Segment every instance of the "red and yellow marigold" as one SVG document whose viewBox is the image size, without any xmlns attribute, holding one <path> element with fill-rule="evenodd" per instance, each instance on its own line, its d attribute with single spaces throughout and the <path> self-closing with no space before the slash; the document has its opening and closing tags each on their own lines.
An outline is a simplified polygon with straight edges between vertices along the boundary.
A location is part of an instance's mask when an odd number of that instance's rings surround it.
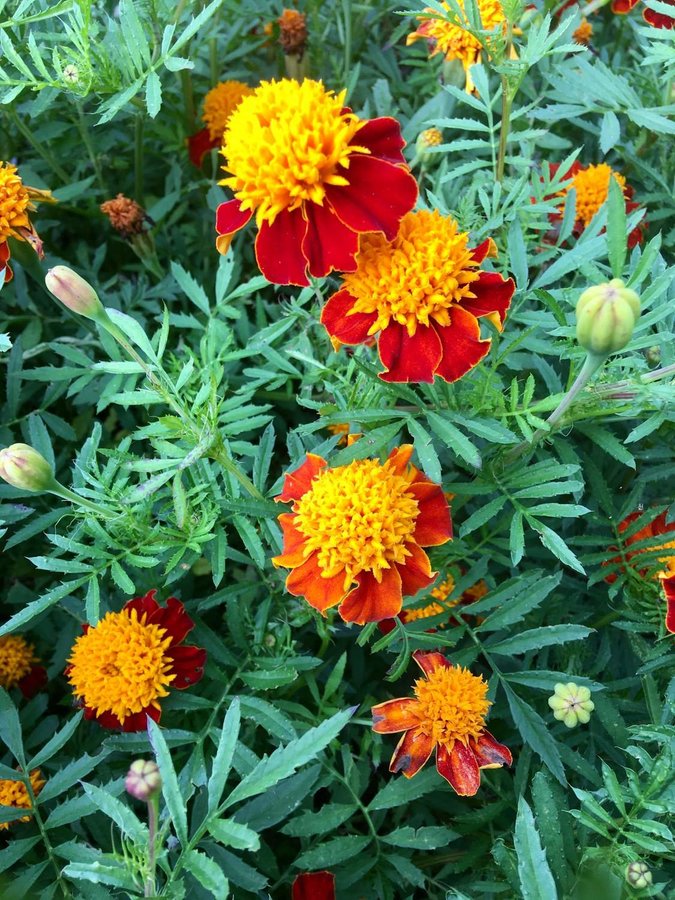
<svg viewBox="0 0 675 900">
<path fill-rule="evenodd" d="M 403 732 L 390 763 L 390 771 L 402 773 L 410 779 L 423 767 L 435 748 L 437 770 L 461 797 L 474 795 L 480 787 L 480 769 L 512 765 L 512 756 L 507 747 L 497 742 L 485 727 L 485 719 L 491 702 L 487 700 L 488 685 L 482 678 L 461 667 L 453 666 L 440 652 L 425 652 L 418 650 L 412 656 L 425 675 L 414 684 L 415 697 L 390 700 L 372 708 L 374 732 L 385 734 Z"/>
<path fill-rule="evenodd" d="M 432 382 L 436 376 L 450 382 L 458 380 L 481 361 L 489 350 L 491 341 L 480 337 L 479 317 L 488 317 L 501 330 L 515 287 L 514 282 L 496 273 L 482 271 L 479 267 L 487 255 L 497 255 L 494 243 L 490 238 L 474 249 L 469 248 L 469 234 L 459 231 L 456 221 L 435 211 L 409 212 L 403 219 L 397 236 L 390 242 L 380 235 L 367 235 L 361 239 L 356 271 L 343 275 L 343 287 L 329 299 L 320 317 L 331 338 L 345 344 L 359 344 L 378 334 L 378 354 L 386 370 L 379 377 L 388 382 Z"/>
<path fill-rule="evenodd" d="M 29 643 L 20 635 L 8 635 L 0 637 L 0 687 L 8 691 L 15 687 L 19 688 L 25 697 L 31 697 L 46 683 L 47 677 L 45 669 L 39 665 L 39 658 L 35 655 L 33 645 Z"/>
<path fill-rule="evenodd" d="M 25 241 L 31 245 L 42 259 L 44 255 L 42 243 L 29 218 L 29 213 L 35 211 L 35 201 L 55 202 L 49 191 L 29 187 L 24 185 L 15 165 L 7 162 L 0 161 L 0 286 L 12 279 L 12 271 L 9 266 L 10 250 L 7 242 L 9 238 Z"/>
<path fill-rule="evenodd" d="M 206 126 L 188 138 L 188 147 L 190 159 L 197 167 L 201 166 L 203 158 L 210 150 L 221 146 L 226 126 L 232 113 L 244 97 L 252 93 L 254 89 L 242 82 L 235 80 L 228 80 L 219 83 L 205 94 L 202 119 Z"/>
<path fill-rule="evenodd" d="M 675 0 L 664 0 L 664 2 L 674 7 L 673 12 L 673 16 L 661 13 L 642 5 L 642 16 L 647 24 L 660 29 L 672 29 L 675 25 Z M 628 14 L 641 0 L 613 0 L 611 6 L 612 12 L 619 14 Z"/>
<path fill-rule="evenodd" d="M 402 216 L 414 206 L 418 188 L 401 153 L 404 143 L 397 120 L 386 117 L 363 121 L 344 106 L 346 91 L 336 94 L 317 81 L 284 79 L 263 83 L 239 105 L 228 121 L 222 150 L 227 176 L 221 183 L 232 189 L 234 199 L 218 207 L 216 219 L 217 248 L 225 254 L 233 236 L 255 215 L 258 232 L 255 245 L 257 261 L 263 275 L 272 283 L 309 285 L 308 275 L 321 278 L 333 270 L 353 271 L 360 233 L 381 232 L 390 240 L 396 235 Z"/>
<path fill-rule="evenodd" d="M 207 652 L 195 646 L 183 645 L 183 641 L 195 625 L 177 598 L 169 597 L 164 608 L 154 600 L 156 591 L 152 590 L 143 597 L 130 600 L 119 613 L 109 613 L 94 627 L 84 626 L 84 634 L 77 639 L 68 662 L 66 673 L 76 697 L 85 710 L 85 717 L 95 720 L 105 728 L 119 728 L 128 732 L 145 730 L 148 716 L 158 722 L 161 715 L 160 700 L 168 695 L 170 687 L 182 690 L 196 683 L 202 678 Z"/>
<path fill-rule="evenodd" d="M 25 783 L 21 780 L 7 779 L 0 779 L 0 806 L 7 806 L 32 812 L 32 804 L 30 795 Z M 30 772 L 30 784 L 34 796 L 38 795 L 46 783 L 39 768 Z M 31 814 L 27 814 L 11 821 L 0 821 L 0 831 L 9 829 L 16 822 L 29 822 Z"/>
<path fill-rule="evenodd" d="M 412 595 L 432 584 L 436 575 L 423 548 L 443 544 L 451 538 L 450 511 L 441 487 L 432 483 L 410 462 L 413 446 L 405 445 L 392 451 L 386 461 L 367 459 L 332 468 L 319 456 L 309 453 L 300 467 L 286 475 L 283 490 L 276 501 L 293 503 L 292 512 L 282 514 L 279 519 L 284 535 L 283 553 L 273 559 L 274 565 L 291 569 L 285 587 L 293 596 L 304 596 L 308 603 L 322 613 L 339 604 L 339 613 L 345 621 L 361 624 L 391 618 L 401 612 L 403 595 Z"/>
<path fill-rule="evenodd" d="M 629 514 L 618 524 L 618 531 L 622 535 L 628 532 L 624 542 L 624 556 L 614 556 L 602 565 L 616 564 L 619 568 L 619 572 L 626 572 L 623 559 L 643 578 L 648 574 L 650 563 L 652 567 L 656 564 L 667 569 L 672 568 L 675 573 L 675 522 L 666 522 L 667 511 L 662 512 L 635 531 L 632 527 L 634 522 L 646 518 L 647 514 L 641 510 Z M 603 579 L 610 584 L 614 583 L 618 576 L 613 572 Z M 640 557 L 647 553 L 651 555 L 651 560 L 643 561 Z M 655 559 L 653 554 L 657 551 L 665 551 L 662 556 Z M 609 547 L 610 551 L 616 552 L 618 547 Z"/>
<path fill-rule="evenodd" d="M 675 635 L 675 561 L 671 560 L 667 569 L 659 575 L 663 592 L 666 602 L 665 628 L 670 633 Z"/>
</svg>

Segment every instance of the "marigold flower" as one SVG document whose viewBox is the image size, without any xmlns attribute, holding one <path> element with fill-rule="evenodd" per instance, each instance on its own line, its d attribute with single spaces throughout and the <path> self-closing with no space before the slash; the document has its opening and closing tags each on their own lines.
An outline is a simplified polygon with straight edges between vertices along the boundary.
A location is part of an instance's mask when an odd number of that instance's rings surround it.
<svg viewBox="0 0 675 900">
<path fill-rule="evenodd" d="M 671 16 L 658 12 L 647 7 L 642 7 L 642 16 L 646 23 L 654 27 L 661 29 L 672 29 L 675 25 L 675 16 Z M 612 12 L 619 14 L 628 14 L 641 0 L 613 0 L 611 7 Z M 665 0 L 663 1 L 675 7 L 675 0 Z"/>
<path fill-rule="evenodd" d="M 675 570 L 675 522 L 667 523 L 666 519 L 667 511 L 663 511 L 652 520 L 638 530 L 629 533 L 625 540 L 625 558 L 642 578 L 648 574 L 648 567 L 639 568 L 640 556 L 660 550 L 668 550 L 672 551 L 659 558 L 658 562 L 666 565 L 666 570 L 672 566 Z M 619 523 L 618 528 L 620 534 L 630 531 L 632 523 L 644 516 L 644 511 L 636 511 L 628 515 Z M 616 564 L 620 566 L 619 572 L 625 572 L 621 556 L 615 556 L 603 563 L 603 565 Z M 605 576 L 604 580 L 610 585 L 617 580 L 618 574 L 612 573 Z M 630 549 L 634 544 L 643 544 L 647 539 L 651 542 L 636 549 Z M 616 552 L 618 548 L 612 545 L 608 550 Z"/>
<path fill-rule="evenodd" d="M 354 270 L 359 233 L 383 232 L 390 240 L 396 235 L 401 217 L 413 207 L 417 198 L 417 184 L 409 171 L 401 151 L 404 145 L 397 120 L 387 117 L 363 121 L 344 106 L 345 90 L 337 95 L 315 80 L 284 80 L 264 82 L 236 108 L 229 121 L 222 150 L 228 175 L 221 183 L 230 187 L 236 198 L 219 206 L 216 221 L 218 251 L 226 253 L 234 234 L 246 225 L 254 213 L 258 230 L 255 247 L 258 266 L 271 283 L 309 285 L 307 274 L 321 278 L 334 269 L 344 271 Z"/>
<path fill-rule="evenodd" d="M 42 242 L 30 220 L 29 213 L 36 209 L 35 201 L 55 202 L 50 192 L 25 186 L 14 165 L 0 160 L 0 277 L 0 284 L 9 282 L 12 277 L 12 271 L 9 265 L 10 252 L 7 241 L 10 237 L 28 242 L 36 252 L 40 258 L 44 257 Z"/>
<path fill-rule="evenodd" d="M 218 84 L 205 94 L 202 119 L 207 126 L 188 138 L 188 150 L 191 161 L 195 166 L 200 167 L 204 156 L 211 150 L 221 146 L 226 126 L 232 113 L 244 97 L 253 93 L 253 88 L 242 82 L 235 80 L 228 80 Z"/>
<path fill-rule="evenodd" d="M 665 626 L 667 631 L 672 634 L 675 634 L 675 566 L 671 560 L 671 564 L 668 569 L 659 575 L 661 585 L 666 601 L 666 605 Z"/>
<path fill-rule="evenodd" d="M 548 700 L 548 705 L 553 711 L 555 720 L 563 721 L 566 727 L 573 728 L 580 722 L 585 725 L 589 722 L 591 713 L 594 709 L 594 703 L 590 700 L 591 692 L 587 687 L 570 682 L 566 684 L 557 683 L 554 688 L 554 693 Z"/>
<path fill-rule="evenodd" d="M 326 425 L 327 429 L 333 436 L 340 436 L 339 445 L 345 445 L 347 444 L 350 431 L 350 427 L 349 423 L 339 423 L 332 425 Z"/>
<path fill-rule="evenodd" d="M 322 613 L 339 604 L 339 612 L 344 621 L 361 624 L 393 617 L 401 611 L 403 595 L 412 595 L 433 583 L 435 576 L 423 547 L 442 545 L 451 539 L 450 511 L 442 489 L 429 481 L 410 461 L 413 449 L 411 445 L 404 445 L 392 451 L 384 464 L 378 459 L 359 460 L 331 469 L 323 458 L 309 453 L 300 468 L 286 474 L 283 491 L 275 500 L 293 503 L 292 512 L 278 516 L 284 535 L 283 553 L 272 560 L 275 566 L 292 569 L 286 580 L 286 588 L 293 596 L 304 596 L 308 603 Z"/>
<path fill-rule="evenodd" d="M 373 730 L 382 734 L 405 732 L 397 746 L 389 766 L 391 772 L 401 772 L 410 779 L 425 765 L 435 747 L 437 769 L 459 796 L 473 796 L 480 787 L 480 769 L 495 768 L 512 764 L 512 756 L 507 747 L 497 742 L 485 727 L 485 718 L 491 702 L 487 700 L 488 685 L 482 677 L 473 675 L 469 670 L 453 665 L 440 652 L 425 652 L 418 650 L 412 654 L 426 677 L 417 680 L 413 688 L 415 697 L 389 700 L 372 708 Z"/>
<path fill-rule="evenodd" d="M 183 606 L 175 597 L 168 598 L 166 607 L 161 607 L 154 598 L 157 591 L 152 590 L 143 597 L 130 600 L 119 613 L 108 613 L 95 627 L 83 626 L 84 634 L 76 640 L 69 659 L 66 674 L 80 703 L 85 709 L 85 718 L 95 719 L 105 728 L 120 728 L 127 732 L 145 730 L 147 716 L 158 722 L 161 715 L 160 699 L 168 695 L 169 686 L 182 690 L 201 680 L 206 659 L 206 651 L 195 646 L 181 644 L 194 625 Z"/>
<path fill-rule="evenodd" d="M 22 635 L 8 635 L 0 637 L 0 687 L 8 691 L 17 686 L 26 698 L 30 698 L 47 682 L 47 674 L 45 668 L 36 664 L 40 661 L 34 652 L 34 646 L 26 641 Z"/>
<path fill-rule="evenodd" d="M 108 218 L 113 228 L 126 240 L 143 232 L 145 225 L 148 220 L 147 213 L 135 200 L 128 198 L 123 193 L 118 193 L 116 197 L 106 201 L 100 205 L 100 209 Z"/>
<path fill-rule="evenodd" d="M 379 376 L 387 382 L 433 382 L 435 375 L 449 382 L 458 380 L 481 361 L 489 351 L 491 340 L 481 338 L 478 318 L 486 316 L 501 328 L 515 288 L 513 280 L 503 278 L 500 274 L 480 271 L 479 266 L 487 255 L 497 255 L 494 243 L 490 238 L 473 250 L 468 247 L 468 234 L 459 231 L 454 219 L 423 210 L 404 215 L 398 235 L 390 243 L 378 235 L 367 235 L 361 239 L 356 271 L 342 276 L 343 287 L 328 300 L 320 317 L 330 336 L 346 344 L 359 344 L 379 332 L 378 352 L 386 371 Z"/>
<path fill-rule="evenodd" d="M 27 788 L 23 780 L 0 779 L 0 806 L 5 806 L 32 811 L 32 802 Z M 34 796 L 38 795 L 46 783 L 39 769 L 35 769 L 30 774 L 30 783 Z M 9 829 L 14 821 L 27 822 L 31 819 L 31 815 L 27 814 L 12 822 L 0 821 L 0 831 Z"/>
<path fill-rule="evenodd" d="M 451 600 L 448 599 L 455 587 L 455 581 L 452 575 L 448 574 L 441 582 L 432 589 L 429 596 L 433 601 L 420 608 L 413 608 L 407 607 L 402 609 L 398 617 L 402 623 L 417 621 L 438 616 L 442 613 L 447 613 L 449 618 L 452 609 L 460 605 L 469 605 L 484 596 L 488 592 L 487 584 L 482 580 L 466 590 L 458 597 Z M 379 623 L 380 630 L 385 634 L 390 632 L 395 626 L 395 622 L 392 618 Z M 427 633 L 433 633 L 438 628 L 443 629 L 447 626 L 447 621 L 442 621 L 433 628 L 426 629 Z"/>
<path fill-rule="evenodd" d="M 573 40 L 578 44 L 586 46 L 589 44 L 593 34 L 593 26 L 584 16 L 579 25 L 573 33 Z"/>
<path fill-rule="evenodd" d="M 306 15 L 294 9 L 284 9 L 278 20 L 280 31 L 279 42 L 285 54 L 302 57 L 306 49 L 308 34 L 306 22 Z"/>
<path fill-rule="evenodd" d="M 335 900 L 335 876 L 330 871 L 323 871 L 308 873 L 304 873 L 295 877 L 292 887 L 292 900 Z"/>
</svg>

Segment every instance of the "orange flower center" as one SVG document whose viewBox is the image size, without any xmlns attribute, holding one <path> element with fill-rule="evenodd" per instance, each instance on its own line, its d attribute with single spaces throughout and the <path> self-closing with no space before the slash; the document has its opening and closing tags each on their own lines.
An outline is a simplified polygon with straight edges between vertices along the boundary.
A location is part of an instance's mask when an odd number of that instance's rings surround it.
<svg viewBox="0 0 675 900">
<path fill-rule="evenodd" d="M 426 677 L 415 681 L 414 692 L 419 703 L 418 713 L 420 720 L 420 729 L 431 737 L 435 743 L 445 745 L 450 751 L 457 740 L 467 743 L 469 737 L 478 738 L 485 727 L 485 718 L 491 702 L 486 699 L 488 686 L 482 677 L 473 675 L 470 671 L 461 667 L 438 667 Z"/>
<path fill-rule="evenodd" d="M 393 321 L 405 326 L 410 336 L 414 336 L 419 324 L 428 326 L 432 320 L 444 328 L 451 324 L 451 306 L 473 296 L 470 285 L 480 277 L 468 243 L 468 234 L 458 231 L 457 221 L 434 212 L 422 211 L 408 213 L 403 217 L 397 237 L 390 244 L 381 234 L 368 234 L 361 237 L 356 272 L 343 275 L 344 288 L 357 300 L 349 314 L 364 313 L 378 315 L 368 334 L 383 330 Z"/>
<path fill-rule="evenodd" d="M 282 211 L 296 209 L 306 201 L 323 205 L 327 185 L 342 186 L 349 184 L 343 169 L 348 168 L 350 155 L 355 152 L 368 153 L 365 148 L 352 145 L 351 141 L 364 123 L 353 114 L 344 110 L 345 90 L 338 94 L 326 90 L 321 82 L 306 79 L 300 83 L 289 79 L 278 81 L 262 82 L 249 97 L 245 97 L 230 117 L 225 133 L 222 153 L 226 161 L 224 169 L 231 174 L 221 182 L 231 188 L 244 210 L 255 210 L 258 226 L 266 221 L 271 224 Z"/>
<path fill-rule="evenodd" d="M 626 184 L 625 178 L 611 169 L 609 165 L 603 163 L 598 165 L 591 165 L 574 175 L 571 183 L 564 193 L 574 187 L 576 194 L 576 219 L 582 223 L 584 227 L 588 226 L 595 215 L 607 199 L 610 181 L 610 177 L 614 177 L 623 190 Z"/>
<path fill-rule="evenodd" d="M 16 173 L 16 167 L 9 163 L 0 162 L 0 242 L 6 241 L 8 237 L 18 237 L 16 229 L 29 227 L 29 221 L 26 211 L 30 201 L 29 195 L 20 178 Z"/>
<path fill-rule="evenodd" d="M 21 809 L 31 810 L 32 806 L 30 796 L 25 784 L 19 780 L 4 780 L 0 781 L 0 805 Z M 33 793 L 37 797 L 46 782 L 42 777 L 40 770 L 36 769 L 30 773 L 30 782 Z M 0 830 L 8 830 L 12 822 L 0 822 Z M 18 821 L 25 822 L 30 821 L 30 815 L 20 817 Z"/>
<path fill-rule="evenodd" d="M 118 613 L 108 613 L 103 620 L 76 641 L 69 662 L 69 680 L 76 696 L 82 699 L 85 705 L 97 713 L 112 712 L 123 724 L 126 717 L 152 706 L 159 708 L 158 699 L 168 695 L 167 687 L 174 679 L 176 674 L 171 672 L 172 660 L 165 654 L 172 641 L 171 636 L 166 637 L 166 629 L 154 624 L 146 624 L 146 614 L 139 620 L 136 610 L 123 610 Z"/>
<path fill-rule="evenodd" d="M 410 479 L 394 472 L 389 461 L 382 463 L 378 460 L 359 460 L 348 465 L 326 470 L 316 478 L 310 490 L 297 502 L 295 525 L 306 538 L 305 553 L 307 557 L 316 550 L 318 564 L 324 577 L 331 577 L 345 571 L 345 590 L 359 572 L 372 572 L 378 583 L 382 578 L 382 571 L 404 562 L 411 552 L 405 546 L 412 541 L 419 509 L 417 501 L 408 491 Z"/>
<path fill-rule="evenodd" d="M 237 81 L 226 81 L 218 84 L 207 93 L 204 100 L 203 120 L 208 128 L 211 140 L 222 140 L 228 121 L 232 113 L 244 97 L 253 93 L 253 89 L 244 83 Z"/>
<path fill-rule="evenodd" d="M 0 687 L 8 690 L 13 687 L 23 678 L 30 673 L 32 667 L 38 660 L 34 653 L 33 645 L 27 643 L 25 639 L 18 635 L 8 635 L 0 638 Z"/>
</svg>

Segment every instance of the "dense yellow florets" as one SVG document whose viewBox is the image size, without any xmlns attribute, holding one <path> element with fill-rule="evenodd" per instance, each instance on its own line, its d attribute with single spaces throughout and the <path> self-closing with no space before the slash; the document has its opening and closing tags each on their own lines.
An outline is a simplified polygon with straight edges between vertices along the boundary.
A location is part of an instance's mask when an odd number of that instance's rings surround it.
<svg viewBox="0 0 675 900">
<path fill-rule="evenodd" d="M 32 810 L 32 805 L 29 793 L 23 781 L 0 779 L 0 805 L 21 809 Z M 30 773 L 30 782 L 33 793 L 36 797 L 44 787 L 45 781 L 42 777 L 40 770 L 36 769 Z M 0 831 L 8 829 L 13 822 L 0 821 Z M 14 821 L 26 822 L 30 820 L 31 815 L 25 815 Z"/>
<path fill-rule="evenodd" d="M 408 44 L 419 38 L 426 38 L 434 44 L 432 54 L 442 53 L 448 61 L 458 59 L 466 70 L 479 60 L 482 49 L 481 43 L 468 31 L 464 28 L 437 17 L 435 10 L 429 8 L 424 11 L 431 17 L 422 19 L 418 30 L 408 37 Z M 500 0 L 476 0 L 484 31 L 492 31 L 496 26 L 505 24 L 505 16 Z M 463 0 L 457 0 L 460 8 L 464 9 Z M 449 4 L 443 3 L 443 7 L 450 13 Z"/>
<path fill-rule="evenodd" d="M 29 674 L 33 666 L 39 660 L 34 654 L 34 648 L 21 635 L 7 635 L 0 638 L 0 687 L 8 690 L 18 684 L 25 676 Z"/>
<path fill-rule="evenodd" d="M 469 737 L 478 738 L 484 729 L 486 713 L 491 705 L 487 698 L 488 685 L 480 676 L 476 676 L 466 669 L 454 666 L 452 667 L 439 667 L 415 683 L 414 692 L 419 703 L 420 730 L 431 736 L 434 742 L 445 746 L 451 751 L 456 739 L 466 744 Z"/>
<path fill-rule="evenodd" d="M 617 172 L 613 171 L 609 165 L 603 163 L 598 165 L 591 165 L 575 174 L 570 185 L 567 190 L 574 188 L 576 195 L 576 220 L 581 222 L 585 228 L 589 225 L 591 221 L 608 197 L 610 177 L 614 177 L 623 190 L 626 184 L 625 178 Z"/>
<path fill-rule="evenodd" d="M 225 129 L 230 117 L 243 98 L 253 93 L 253 88 L 242 82 L 230 80 L 218 84 L 207 93 L 204 100 L 203 120 L 209 130 L 211 141 L 222 141 Z"/>
<path fill-rule="evenodd" d="M 8 237 L 18 237 L 17 229 L 30 227 L 29 219 L 26 211 L 29 206 L 30 200 L 28 191 L 24 186 L 15 166 L 0 161 L 0 242 L 6 241 Z"/>
</svg>

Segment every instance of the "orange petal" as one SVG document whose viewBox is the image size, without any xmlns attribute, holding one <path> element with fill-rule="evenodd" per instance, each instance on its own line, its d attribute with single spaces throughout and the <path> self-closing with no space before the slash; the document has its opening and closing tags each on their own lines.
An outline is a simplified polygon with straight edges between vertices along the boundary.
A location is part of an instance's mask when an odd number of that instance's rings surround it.
<svg viewBox="0 0 675 900">
<path fill-rule="evenodd" d="M 286 590 L 294 596 L 303 596 L 311 606 L 323 613 L 328 609 L 336 605 L 344 596 L 344 572 L 327 579 L 323 577 L 316 559 L 317 554 L 313 553 L 304 563 L 293 570 L 289 575 L 286 581 Z"/>
<path fill-rule="evenodd" d="M 399 742 L 392 757 L 389 768 L 391 772 L 402 772 L 408 778 L 413 777 L 424 765 L 430 757 L 434 744 L 432 737 L 416 729 L 411 729 L 405 733 Z"/>
<path fill-rule="evenodd" d="M 313 479 L 327 466 L 327 462 L 320 456 L 308 453 L 303 463 L 292 472 L 286 474 L 282 493 L 274 499 L 278 502 L 288 502 L 300 499 L 311 487 Z"/>
<path fill-rule="evenodd" d="M 661 580 L 667 604 L 665 623 L 667 631 L 671 633 L 675 633 L 675 575 L 670 575 L 666 577 L 661 577 Z"/>
<path fill-rule="evenodd" d="M 414 540 L 421 546 L 436 546 L 444 544 L 452 538 L 452 525 L 449 506 L 445 495 L 441 487 L 429 482 L 418 482 L 410 486 L 408 490 L 418 501 L 419 511 L 415 525 Z"/>
<path fill-rule="evenodd" d="M 427 651 L 417 650 L 412 655 L 412 657 L 426 675 L 430 675 L 434 671 L 439 668 L 448 668 L 452 665 L 443 654 L 437 651 Z"/>
<path fill-rule="evenodd" d="M 437 769 L 440 775 L 447 780 L 459 796 L 472 796 L 476 794 L 480 785 L 480 770 L 475 756 L 471 749 L 457 740 L 450 752 L 445 746 L 438 745 L 436 757 Z"/>
<path fill-rule="evenodd" d="M 365 624 L 369 622 L 376 622 L 398 615 L 402 607 L 402 582 L 397 568 L 393 567 L 382 571 L 382 581 L 378 582 L 370 572 L 364 572 L 359 574 L 356 579 L 358 586 L 349 592 L 339 607 L 339 612 L 344 621 Z"/>
<path fill-rule="evenodd" d="M 400 732 L 416 727 L 419 723 L 417 712 L 420 702 L 412 698 L 401 698 L 388 701 L 372 707 L 373 725 L 373 731 L 383 734 Z"/>
<path fill-rule="evenodd" d="M 289 513 L 279 515 L 278 520 L 282 528 L 284 541 L 282 554 L 272 558 L 273 565 L 279 567 L 294 568 L 302 564 L 305 559 L 305 550 L 306 538 L 295 526 L 296 515 Z"/>
<path fill-rule="evenodd" d="M 469 745 L 476 758 L 479 768 L 498 768 L 504 765 L 510 766 L 512 763 L 512 755 L 509 749 L 504 745 L 497 742 L 490 732 L 484 730 L 477 740 L 470 738 Z"/>
<path fill-rule="evenodd" d="M 431 586 L 437 574 L 431 571 L 431 566 L 428 556 L 415 542 L 406 544 L 406 549 L 412 554 L 405 559 L 405 563 L 397 564 L 402 583 L 402 593 L 407 596 L 412 596 L 422 589 Z"/>
<path fill-rule="evenodd" d="M 447 326 L 438 326 L 437 330 L 442 346 L 443 355 L 435 373 L 449 383 L 456 381 L 478 364 L 490 350 L 490 340 L 480 340 L 480 329 L 477 318 L 459 305 L 453 305 L 451 313 L 451 324 Z"/>
<path fill-rule="evenodd" d="M 388 461 L 392 464 L 393 471 L 398 475 L 404 476 L 408 470 L 410 464 L 410 460 L 414 449 L 412 444 L 404 444 L 391 451 L 388 457 Z"/>
</svg>

